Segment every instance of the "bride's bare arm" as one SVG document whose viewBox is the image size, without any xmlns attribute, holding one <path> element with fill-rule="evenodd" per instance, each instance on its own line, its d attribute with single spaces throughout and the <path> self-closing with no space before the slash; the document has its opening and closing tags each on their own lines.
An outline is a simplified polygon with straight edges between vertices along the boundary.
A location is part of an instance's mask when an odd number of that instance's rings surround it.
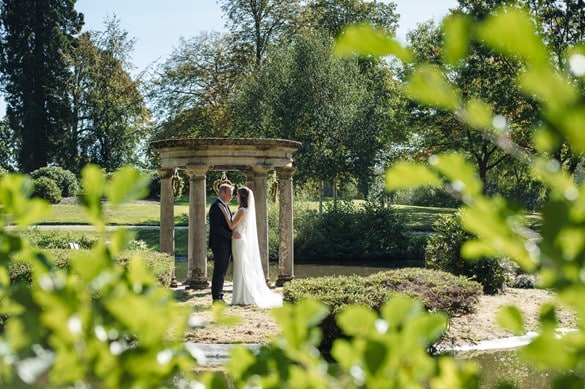
<svg viewBox="0 0 585 389">
<path fill-rule="evenodd" d="M 241 221 L 244 215 L 244 212 L 239 209 L 231 219 L 225 208 L 221 207 L 220 207 L 223 213 L 227 223 L 230 229 L 233 230 Z"/>
</svg>

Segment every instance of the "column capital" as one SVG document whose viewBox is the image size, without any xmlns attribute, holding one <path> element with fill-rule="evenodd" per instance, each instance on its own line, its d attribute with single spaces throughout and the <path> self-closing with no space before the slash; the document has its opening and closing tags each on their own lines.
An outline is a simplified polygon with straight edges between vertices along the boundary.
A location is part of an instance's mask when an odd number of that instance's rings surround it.
<svg viewBox="0 0 585 389">
<path fill-rule="evenodd" d="M 157 171 L 158 174 L 161 179 L 168 179 L 172 177 L 174 173 L 175 169 L 176 168 L 158 168 Z"/>
<path fill-rule="evenodd" d="M 251 165 L 250 168 L 253 174 L 258 175 L 264 175 L 271 171 L 272 170 L 274 170 L 274 166 L 270 165 L 266 165 L 262 164 L 264 165 Z"/>
<path fill-rule="evenodd" d="M 289 178 L 293 176 L 297 170 L 297 169 L 291 166 L 283 166 L 279 167 L 276 167 L 275 169 L 277 173 L 280 178 Z"/>
<path fill-rule="evenodd" d="M 195 177 L 205 176 L 209 170 L 209 166 L 205 164 L 194 164 L 190 165 L 187 165 L 184 170 L 185 172 L 191 179 Z"/>
</svg>

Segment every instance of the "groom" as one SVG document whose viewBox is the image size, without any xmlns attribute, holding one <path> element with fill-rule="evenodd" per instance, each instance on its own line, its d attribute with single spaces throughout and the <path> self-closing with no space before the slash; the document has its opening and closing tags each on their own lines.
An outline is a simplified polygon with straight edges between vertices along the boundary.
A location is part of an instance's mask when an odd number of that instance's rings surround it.
<svg viewBox="0 0 585 389">
<path fill-rule="evenodd" d="M 228 205 L 232 198 L 233 194 L 233 187 L 228 184 L 223 184 L 219 186 L 218 197 L 215 202 L 211 205 L 208 216 L 209 218 L 209 228 L 210 232 L 209 239 L 209 243 L 214 259 L 214 265 L 211 290 L 213 303 L 217 301 L 223 302 L 223 292 L 224 280 L 232 254 L 231 249 L 231 241 L 232 233 L 226 221 L 223 213 L 220 207 L 227 209 L 228 214 L 232 215 Z"/>
</svg>

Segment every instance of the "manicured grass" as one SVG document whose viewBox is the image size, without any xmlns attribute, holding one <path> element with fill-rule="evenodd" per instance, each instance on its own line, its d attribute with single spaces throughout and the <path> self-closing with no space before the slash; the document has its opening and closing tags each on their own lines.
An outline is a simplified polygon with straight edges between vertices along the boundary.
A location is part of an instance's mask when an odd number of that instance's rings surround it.
<svg viewBox="0 0 585 389">
<path fill-rule="evenodd" d="M 119 207 L 113 208 L 105 204 L 104 209 L 105 219 L 109 225 L 159 225 L 160 215 L 160 206 L 158 202 L 140 202 L 124 204 Z M 57 204 L 52 206 L 53 210 L 52 214 L 42 220 L 41 225 L 82 224 L 87 224 L 87 220 L 81 206 L 73 204 Z M 175 224 L 181 226 L 186 226 L 188 223 L 188 205 L 175 205 L 174 213 L 175 215 Z"/>
<path fill-rule="evenodd" d="M 406 226 L 413 231 L 432 231 L 434 223 L 440 215 L 450 214 L 454 213 L 458 210 L 454 208 L 425 207 L 405 205 L 393 205 L 397 212 L 403 214 L 406 219 Z"/>
<path fill-rule="evenodd" d="M 125 204 L 115 209 L 105 204 L 103 208 L 108 225 L 159 225 L 160 215 L 160 206 L 158 202 L 138 202 Z M 452 213 L 457 210 L 450 208 L 420 207 L 414 206 L 394 205 L 398 212 L 405 214 L 407 227 L 417 231 L 430 231 L 434 222 L 439 215 Z M 41 225 L 86 224 L 86 219 L 81 206 L 73 204 L 58 204 L 52 206 L 54 211 L 52 215 L 42 220 Z M 178 200 L 174 210 L 176 226 L 188 226 L 188 203 Z M 318 210 L 318 203 L 315 201 L 295 202 L 295 207 Z M 207 208 L 216 199 L 208 198 Z M 235 208 L 235 203 L 232 203 L 232 208 Z"/>
</svg>

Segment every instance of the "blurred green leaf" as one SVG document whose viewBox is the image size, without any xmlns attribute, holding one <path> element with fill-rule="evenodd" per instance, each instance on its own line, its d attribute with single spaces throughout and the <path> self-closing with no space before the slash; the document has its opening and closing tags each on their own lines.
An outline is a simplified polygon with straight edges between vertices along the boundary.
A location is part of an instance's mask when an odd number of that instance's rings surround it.
<svg viewBox="0 0 585 389">
<path fill-rule="evenodd" d="M 374 324 L 377 319 L 377 315 L 370 309 L 363 306 L 349 306 L 336 316 L 337 322 L 345 334 L 352 336 L 360 334 L 365 334 L 374 328 Z"/>
<path fill-rule="evenodd" d="M 14 222 L 21 227 L 26 227 L 35 223 L 52 214 L 52 209 L 46 201 L 38 198 L 30 199 L 33 189 L 33 182 L 29 177 L 12 173 L 0 178 L 0 203 L 4 208 L 4 212 L 12 216 Z"/>
<path fill-rule="evenodd" d="M 458 14 L 451 14 L 443 20 L 442 26 L 444 35 L 443 58 L 444 62 L 456 66 L 467 54 L 469 46 L 468 36 L 470 36 L 471 22 L 466 15 Z"/>
<path fill-rule="evenodd" d="M 475 98 L 471 98 L 466 104 L 464 112 L 464 119 L 468 125 L 474 128 L 479 129 L 487 129 L 492 127 L 493 119 L 493 113 L 491 108 L 484 102 L 480 100 Z"/>
<path fill-rule="evenodd" d="M 420 65 L 412 74 L 408 82 L 403 88 L 403 92 L 410 98 L 425 105 L 449 111 L 454 111 L 460 106 L 460 94 L 457 89 L 449 83 L 441 69 L 433 65 Z"/>
<path fill-rule="evenodd" d="M 349 56 L 357 54 L 379 56 L 393 55 L 403 61 L 408 62 L 412 61 L 412 55 L 408 49 L 403 47 L 394 39 L 387 36 L 382 30 L 376 29 L 367 24 L 360 24 L 347 27 L 337 39 L 334 49 L 335 54 L 341 56 Z"/>
<path fill-rule="evenodd" d="M 78 197 L 83 206 L 89 222 L 101 230 L 106 226 L 103 218 L 103 212 L 102 199 L 104 195 L 105 181 L 105 176 L 99 167 L 95 165 L 88 165 L 81 171 L 81 182 L 82 192 Z"/>
<path fill-rule="evenodd" d="M 388 325 L 393 329 L 398 327 L 417 315 L 424 311 L 421 303 L 415 300 L 400 295 L 396 295 L 389 299 L 382 308 L 381 313 L 381 317 L 388 322 Z"/>
<path fill-rule="evenodd" d="M 519 58 L 526 63 L 530 63 L 534 66 L 543 66 L 548 64 L 549 57 L 546 47 L 541 39 L 536 32 L 536 27 L 534 23 L 526 10 L 509 7 L 504 7 L 496 10 L 478 27 L 478 36 L 481 41 L 511 58 Z"/>
<path fill-rule="evenodd" d="M 105 192 L 110 203 L 115 206 L 125 202 L 142 199 L 148 195 L 148 189 L 149 179 L 148 175 L 142 173 L 136 169 L 129 166 L 117 170 L 110 181 L 106 185 Z"/>
<path fill-rule="evenodd" d="M 416 186 L 425 186 L 442 187 L 442 182 L 426 165 L 404 161 L 399 161 L 387 170 L 385 177 L 386 189 L 389 190 L 396 190 Z"/>
<path fill-rule="evenodd" d="M 524 322 L 522 312 L 515 306 L 506 306 L 502 307 L 497 316 L 497 321 L 500 326 L 504 329 L 517 335 L 525 333 Z"/>
<path fill-rule="evenodd" d="M 451 181 L 451 186 L 453 190 L 461 194 L 465 197 L 475 196 L 482 193 L 483 185 L 477 174 L 476 170 L 472 165 L 468 163 L 463 155 L 456 153 L 448 153 L 432 156 L 429 160 L 430 164 Z"/>
</svg>

